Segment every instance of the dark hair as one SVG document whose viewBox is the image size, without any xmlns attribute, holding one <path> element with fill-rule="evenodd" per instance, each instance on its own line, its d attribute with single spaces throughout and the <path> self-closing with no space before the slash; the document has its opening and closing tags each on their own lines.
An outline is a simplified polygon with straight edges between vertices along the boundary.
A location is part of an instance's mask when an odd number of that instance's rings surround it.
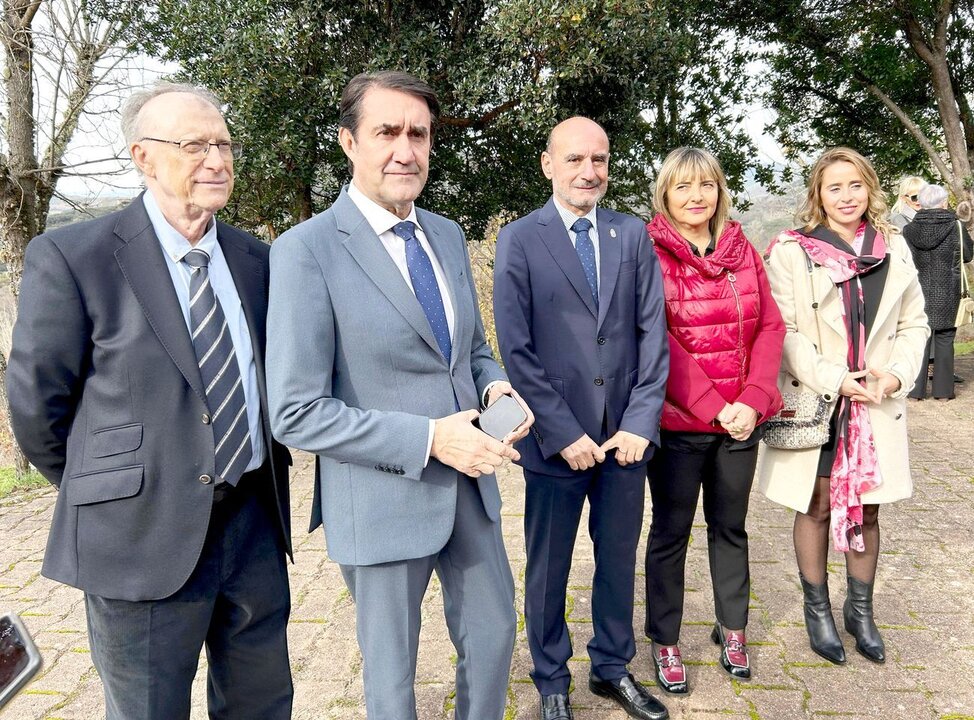
<svg viewBox="0 0 974 720">
<path fill-rule="evenodd" d="M 426 102 L 431 116 L 431 135 L 435 129 L 440 114 L 440 106 L 434 90 L 422 80 L 408 73 L 397 71 L 382 71 L 374 73 L 361 73 L 352 78 L 343 91 L 340 103 L 339 127 L 347 128 L 354 137 L 358 128 L 362 102 L 368 90 L 374 87 L 398 91 L 418 97 Z"/>
</svg>

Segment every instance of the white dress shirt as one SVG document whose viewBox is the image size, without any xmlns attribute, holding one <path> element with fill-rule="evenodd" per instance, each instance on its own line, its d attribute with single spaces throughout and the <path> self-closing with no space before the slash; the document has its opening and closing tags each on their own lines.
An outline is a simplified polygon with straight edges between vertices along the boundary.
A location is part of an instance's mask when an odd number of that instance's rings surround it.
<svg viewBox="0 0 974 720">
<path fill-rule="evenodd" d="M 230 271 L 217 238 L 216 222 L 212 220 L 202 239 L 194 246 L 168 222 L 148 189 L 143 196 L 143 203 L 167 261 L 167 265 L 188 331 L 191 333 L 189 294 L 191 268 L 181 260 L 191 249 L 201 249 L 209 255 L 208 273 L 211 286 L 220 304 L 226 318 L 242 382 L 247 410 L 248 424 L 253 453 L 245 472 L 260 468 L 266 456 L 260 422 L 260 406 L 253 349 L 245 314 Z"/>
</svg>

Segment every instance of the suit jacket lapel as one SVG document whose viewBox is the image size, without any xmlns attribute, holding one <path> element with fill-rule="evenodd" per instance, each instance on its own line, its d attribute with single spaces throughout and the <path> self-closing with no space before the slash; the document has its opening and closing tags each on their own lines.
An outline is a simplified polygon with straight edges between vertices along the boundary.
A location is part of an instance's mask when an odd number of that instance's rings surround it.
<svg viewBox="0 0 974 720">
<path fill-rule="evenodd" d="M 599 292 L 600 300 L 597 327 L 601 327 L 610 304 L 618 276 L 621 262 L 621 240 L 618 226 L 601 208 L 597 213 L 600 267 L 599 274 Z"/>
<path fill-rule="evenodd" d="M 454 324 L 451 342 L 455 348 L 458 337 L 464 337 L 462 326 L 466 319 L 460 311 L 460 305 L 458 301 L 459 285 L 465 263 L 456 256 L 457 243 L 451 240 L 442 226 L 442 222 L 432 214 L 417 208 L 417 219 L 429 242 L 435 256 L 445 276 L 454 313 Z M 458 353 L 454 352 L 451 356 L 451 366 L 456 362 Z"/>
<path fill-rule="evenodd" d="M 339 232 L 347 235 L 343 244 L 357 263 L 377 287 L 396 308 L 407 322 L 438 355 L 442 356 L 423 309 L 392 259 L 375 233 L 344 190 L 333 205 Z"/>
<path fill-rule="evenodd" d="M 141 308 L 154 332 L 188 383 L 205 403 L 206 398 L 197 360 L 183 314 L 177 298 L 160 244 L 153 230 L 140 194 L 123 212 L 115 228 L 115 234 L 126 243 L 115 252 L 115 257 Z"/>
<path fill-rule="evenodd" d="M 570 238 L 554 205 L 552 198 L 542 209 L 538 216 L 539 235 L 558 266 L 567 277 L 576 292 L 594 317 L 598 317 L 594 300 L 592 293 L 580 261 Z"/>
<path fill-rule="evenodd" d="M 218 222 L 218 239 L 242 306 L 251 340 L 260 402 L 265 433 L 265 437 L 269 440 L 271 436 L 266 405 L 266 394 L 264 360 L 264 352 L 266 345 L 266 327 L 267 299 L 265 290 L 267 282 L 263 265 L 258 257 L 250 252 L 246 244 L 235 233 L 231 227 Z"/>
</svg>

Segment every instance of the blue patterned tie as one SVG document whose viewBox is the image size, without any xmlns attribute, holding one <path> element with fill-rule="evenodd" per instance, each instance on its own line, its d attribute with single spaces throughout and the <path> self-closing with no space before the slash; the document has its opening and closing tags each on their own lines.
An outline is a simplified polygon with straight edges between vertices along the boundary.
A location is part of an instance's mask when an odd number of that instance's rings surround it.
<svg viewBox="0 0 974 720">
<path fill-rule="evenodd" d="M 431 261 L 415 235 L 415 225 L 410 220 L 396 224 L 393 228 L 394 234 L 404 240 L 407 266 L 414 292 L 423 309 L 438 345 L 448 365 L 451 359 L 452 343 L 442 298 Z"/>
<path fill-rule="evenodd" d="M 594 299 L 596 308 L 598 308 L 599 302 L 597 271 L 595 251 L 593 242 L 589 234 L 592 223 L 586 218 L 580 218 L 570 227 L 576 234 L 575 248 L 579 258 Z"/>
<path fill-rule="evenodd" d="M 223 481 L 235 486 L 252 458 L 252 450 L 245 398 L 242 381 L 225 315 L 209 281 L 208 272 L 209 254 L 194 248 L 182 260 L 192 268 L 190 279 L 190 325 L 193 343 L 199 364 L 214 433 L 217 482 Z"/>
</svg>

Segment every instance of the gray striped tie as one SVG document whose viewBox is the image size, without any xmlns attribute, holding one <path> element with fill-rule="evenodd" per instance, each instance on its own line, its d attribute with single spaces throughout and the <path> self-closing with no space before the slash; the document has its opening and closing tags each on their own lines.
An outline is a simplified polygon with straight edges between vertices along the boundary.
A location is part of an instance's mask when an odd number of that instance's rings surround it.
<svg viewBox="0 0 974 720">
<path fill-rule="evenodd" d="M 246 404 L 242 381 L 225 315 L 212 289 L 208 275 L 209 254 L 194 248 L 182 259 L 192 268 L 190 282 L 190 324 L 193 343 L 199 364 L 210 411 L 215 443 L 215 463 L 217 478 L 235 486 L 252 457 L 253 451 L 250 438 Z"/>
</svg>

